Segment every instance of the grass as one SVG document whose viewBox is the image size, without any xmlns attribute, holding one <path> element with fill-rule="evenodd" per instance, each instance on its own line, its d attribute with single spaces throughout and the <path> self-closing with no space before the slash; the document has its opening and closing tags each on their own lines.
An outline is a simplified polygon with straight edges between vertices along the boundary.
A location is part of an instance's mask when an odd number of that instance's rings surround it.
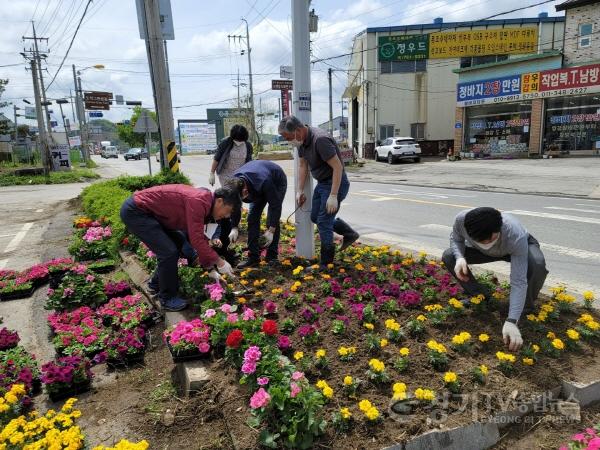
<svg viewBox="0 0 600 450">
<path fill-rule="evenodd" d="M 70 171 L 58 172 L 51 172 L 49 176 L 41 175 L 31 175 L 19 176 L 12 173 L 0 173 L 0 186 L 26 185 L 43 184 L 59 184 L 85 182 L 101 177 L 93 171 L 87 168 L 85 169 L 74 169 Z"/>
<path fill-rule="evenodd" d="M 146 412 L 156 414 L 161 414 L 163 410 L 164 403 L 173 398 L 177 395 L 177 391 L 174 385 L 169 381 L 164 381 L 156 386 L 150 393 L 148 397 L 148 402 L 145 408 Z"/>
</svg>

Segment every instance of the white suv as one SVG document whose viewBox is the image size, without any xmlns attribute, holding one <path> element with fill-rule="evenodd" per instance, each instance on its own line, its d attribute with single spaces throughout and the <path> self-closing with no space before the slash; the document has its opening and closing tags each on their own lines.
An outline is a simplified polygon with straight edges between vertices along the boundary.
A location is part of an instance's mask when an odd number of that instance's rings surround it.
<svg viewBox="0 0 600 450">
<path fill-rule="evenodd" d="M 406 159 L 412 159 L 415 163 L 420 162 L 421 148 L 412 137 L 392 137 L 386 139 L 377 146 L 375 148 L 374 158 L 376 162 L 384 157 L 390 165 L 399 160 Z"/>
<path fill-rule="evenodd" d="M 101 157 L 104 158 L 118 158 L 118 150 L 116 146 L 105 146 L 101 153 Z"/>
</svg>

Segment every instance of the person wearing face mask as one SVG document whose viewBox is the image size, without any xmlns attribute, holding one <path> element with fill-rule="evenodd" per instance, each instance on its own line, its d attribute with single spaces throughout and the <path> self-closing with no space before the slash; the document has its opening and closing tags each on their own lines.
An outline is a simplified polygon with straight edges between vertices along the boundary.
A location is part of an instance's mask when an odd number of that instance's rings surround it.
<svg viewBox="0 0 600 450">
<path fill-rule="evenodd" d="M 236 124 L 231 128 L 229 136 L 221 141 L 214 156 L 209 175 L 209 185 L 215 186 L 215 172 L 218 176 L 219 182 L 222 187 L 233 178 L 234 173 L 243 165 L 252 160 L 253 150 L 252 144 L 248 141 L 249 137 L 249 131 L 242 125 Z M 219 223 L 218 252 L 232 263 L 235 260 L 234 255 L 228 251 L 230 243 L 235 243 L 239 236 L 237 229 L 232 229 L 232 223 L 228 220 L 224 220 Z"/>
<path fill-rule="evenodd" d="M 443 253 L 442 259 L 447 269 L 459 282 L 468 296 L 484 295 L 487 299 L 492 294 L 476 280 L 469 268 L 469 264 L 480 264 L 497 261 L 506 261 L 511 263 L 510 280 L 510 295 L 508 316 L 502 330 L 503 339 L 510 351 L 517 351 L 522 345 L 523 341 L 517 324 L 524 310 L 527 312 L 531 311 L 548 273 L 544 256 L 540 249 L 539 243 L 513 215 L 488 207 L 480 207 L 460 212 L 456 217 L 450 237 L 450 248 Z"/>
<path fill-rule="evenodd" d="M 237 190 L 230 188 L 219 188 L 214 193 L 207 189 L 180 184 L 168 184 L 137 191 L 123 203 L 120 212 L 120 217 L 130 233 L 134 234 L 156 254 L 158 262 L 156 271 L 148 283 L 149 290 L 158 291 L 158 297 L 163 308 L 168 311 L 178 311 L 187 308 L 186 302 L 178 296 L 179 281 L 178 276 L 178 263 L 181 245 L 169 235 L 169 230 L 180 230 L 187 234 L 196 256 L 195 265 L 211 269 L 210 278 L 220 280 L 219 273 L 233 276 L 232 266 L 209 247 L 207 234 L 211 223 L 227 218 L 241 207 L 241 199 Z"/>
<path fill-rule="evenodd" d="M 299 208 L 307 200 L 303 192 L 309 169 L 313 177 L 318 181 L 314 190 L 311 208 L 311 221 L 317 225 L 321 242 L 320 266 L 323 270 L 334 260 L 335 248 L 333 237 L 333 231 L 343 236 L 343 240 L 340 251 L 344 250 L 359 238 L 359 234 L 340 218 L 336 218 L 340 205 L 348 193 L 350 184 L 346 174 L 339 149 L 334 139 L 326 132 L 318 128 L 306 126 L 296 116 L 288 116 L 280 122 L 278 131 L 292 146 L 297 148 L 299 159 L 299 170 L 296 202 Z"/>
</svg>

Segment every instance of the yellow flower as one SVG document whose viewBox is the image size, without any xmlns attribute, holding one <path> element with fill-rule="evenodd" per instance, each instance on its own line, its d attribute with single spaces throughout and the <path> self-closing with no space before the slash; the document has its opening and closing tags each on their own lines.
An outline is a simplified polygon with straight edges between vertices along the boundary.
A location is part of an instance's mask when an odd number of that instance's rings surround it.
<svg viewBox="0 0 600 450">
<path fill-rule="evenodd" d="M 579 340 L 580 336 L 579 332 L 573 329 L 568 329 L 566 332 L 567 336 L 572 340 L 576 341 Z"/>
<path fill-rule="evenodd" d="M 346 407 L 340 409 L 340 417 L 341 415 L 342 419 L 347 420 L 351 418 L 352 416 L 350 410 Z"/>
<path fill-rule="evenodd" d="M 451 298 L 448 302 L 450 306 L 451 306 L 456 309 L 461 309 L 464 307 L 462 303 L 463 302 L 461 302 L 455 298 Z"/>
<path fill-rule="evenodd" d="M 426 316 L 425 316 L 421 314 L 416 317 L 416 321 L 417 320 L 421 322 L 423 322 L 427 320 Z"/>
<path fill-rule="evenodd" d="M 502 362 L 507 362 L 514 363 L 516 359 L 514 355 L 507 353 L 503 353 L 505 352 L 498 351 L 496 354 L 497 359 L 501 361 Z"/>
<path fill-rule="evenodd" d="M 600 324 L 594 320 L 592 320 L 585 323 L 585 326 L 591 330 L 595 331 L 599 329 L 600 328 Z"/>
<path fill-rule="evenodd" d="M 488 368 L 487 366 L 482 364 L 482 365 L 479 366 L 479 368 L 482 374 L 485 376 L 488 374 Z"/>
<path fill-rule="evenodd" d="M 377 359 L 372 359 L 369 361 L 369 365 L 374 372 L 380 373 L 384 371 L 385 367 L 384 363 Z"/>
<path fill-rule="evenodd" d="M 344 377 L 343 381 L 344 385 L 349 386 L 353 384 L 353 377 L 348 375 Z"/>
<path fill-rule="evenodd" d="M 522 360 L 524 364 L 530 366 L 534 364 L 534 360 L 533 359 L 528 357 L 524 357 Z"/>
<path fill-rule="evenodd" d="M 331 276 L 328 274 L 321 274 L 321 278 L 327 280 L 331 279 Z"/>
<path fill-rule="evenodd" d="M 429 349 L 439 353 L 445 353 L 447 352 L 446 348 L 443 344 L 439 343 L 438 344 L 435 340 L 432 340 L 428 341 L 427 346 Z"/>
<path fill-rule="evenodd" d="M 382 348 L 386 347 L 389 343 L 387 339 L 383 338 L 380 341 L 380 347 Z"/>
<path fill-rule="evenodd" d="M 540 310 L 546 312 L 546 313 L 550 313 L 554 311 L 554 306 L 548 303 L 541 305 Z"/>
<path fill-rule="evenodd" d="M 322 391 L 324 396 L 328 399 L 333 397 L 334 392 L 332 388 L 328 386 L 325 386 Z"/>
<path fill-rule="evenodd" d="M 454 383 L 457 381 L 457 377 L 456 373 L 452 372 L 446 372 L 444 375 L 444 382 L 448 384 L 450 383 Z"/>
<path fill-rule="evenodd" d="M 355 269 L 358 271 L 360 271 L 364 270 L 364 266 L 362 264 L 358 263 L 355 265 Z"/>
<path fill-rule="evenodd" d="M 400 329 L 400 324 L 393 319 L 388 319 L 385 322 L 385 328 L 393 331 L 399 331 Z"/>
<path fill-rule="evenodd" d="M 371 323 L 364 323 L 363 326 L 369 330 L 373 330 L 374 329 L 374 325 Z"/>
<path fill-rule="evenodd" d="M 485 297 L 482 294 L 478 294 L 480 295 L 475 296 L 470 299 L 470 303 L 475 304 L 473 305 L 478 305 L 483 301 Z"/>
<path fill-rule="evenodd" d="M 482 334 L 480 334 L 478 338 L 480 342 L 484 343 L 488 341 L 489 341 L 489 335 L 484 333 Z"/>
<path fill-rule="evenodd" d="M 332 269 L 334 268 L 334 264 L 330 263 L 328 264 L 327 265 L 327 269 Z"/>
<path fill-rule="evenodd" d="M 556 337 L 555 333 L 550 331 L 550 332 L 547 333 L 546 337 L 549 339 L 555 339 Z"/>
<path fill-rule="evenodd" d="M 304 357 L 304 353 L 301 351 L 296 351 L 293 356 L 295 357 L 293 358 L 297 361 L 303 358 Z"/>
<path fill-rule="evenodd" d="M 433 391 L 429 389 L 417 388 L 415 391 L 415 396 L 418 400 L 427 401 L 431 401 L 434 399 L 435 395 L 434 391 Z"/>
<path fill-rule="evenodd" d="M 379 412 L 377 408 L 373 406 L 374 407 L 369 408 L 365 413 L 366 417 L 371 421 L 373 421 L 377 420 L 379 416 Z"/>
<path fill-rule="evenodd" d="M 369 400 L 364 399 L 359 402 L 359 408 L 362 412 L 366 412 L 368 410 L 373 406 Z"/>
<path fill-rule="evenodd" d="M 535 344 L 534 345 L 533 343 L 532 348 L 534 352 L 534 353 L 538 353 L 540 349 L 539 345 Z"/>
<path fill-rule="evenodd" d="M 306 275 L 303 279 L 305 280 L 303 281 L 309 281 L 314 280 L 314 276 L 310 275 Z"/>
<path fill-rule="evenodd" d="M 347 272 L 345 270 L 344 268 L 340 268 L 339 271 L 339 273 L 343 274 Z"/>
<path fill-rule="evenodd" d="M 338 353 L 340 356 L 344 356 L 348 355 L 348 349 L 345 347 L 342 347 L 338 348 Z"/>
<path fill-rule="evenodd" d="M 317 359 L 324 358 L 326 356 L 326 352 L 325 349 L 318 349 L 315 354 L 315 356 Z"/>
<path fill-rule="evenodd" d="M 557 285 L 559 286 L 552 287 L 551 286 L 550 291 L 555 294 L 558 294 L 564 292 L 566 289 L 567 288 L 563 285 Z"/>
<path fill-rule="evenodd" d="M 563 350 L 565 346 L 562 340 L 556 338 L 552 340 L 552 345 L 555 349 L 559 350 Z"/>
<path fill-rule="evenodd" d="M 424 308 L 427 312 L 431 312 L 438 311 L 443 309 L 442 305 L 438 304 L 433 304 L 431 305 L 425 305 Z"/>
<path fill-rule="evenodd" d="M 403 357 L 409 356 L 410 352 L 409 348 L 405 347 L 402 347 L 399 351 L 400 355 Z"/>
<path fill-rule="evenodd" d="M 537 321 L 537 317 L 533 314 L 529 314 L 526 316 L 527 320 L 534 322 Z"/>
<path fill-rule="evenodd" d="M 466 343 L 470 340 L 471 336 L 469 332 L 463 331 L 457 335 L 453 336 L 452 341 L 453 344 L 457 345 L 461 345 Z"/>
<path fill-rule="evenodd" d="M 291 266 L 291 261 L 288 259 L 286 259 L 282 261 L 282 265 L 285 266 Z"/>
<path fill-rule="evenodd" d="M 240 304 L 245 304 L 247 301 L 248 300 L 244 297 L 239 297 L 237 301 Z"/>
<path fill-rule="evenodd" d="M 304 267 L 302 266 L 297 266 L 292 272 L 293 275 L 299 275 L 304 269 Z"/>
<path fill-rule="evenodd" d="M 378 271 L 378 268 L 375 266 L 371 266 L 370 271 L 370 272 L 374 273 Z"/>
<path fill-rule="evenodd" d="M 582 293 L 583 299 L 587 302 L 591 302 L 595 300 L 595 296 L 593 292 L 591 291 L 585 291 L 583 292 Z"/>
<path fill-rule="evenodd" d="M 271 292 L 272 294 L 277 295 L 281 294 L 283 291 L 283 289 L 281 288 L 273 288 Z"/>
<path fill-rule="evenodd" d="M 394 394 L 399 393 L 405 393 L 407 389 L 406 383 L 398 382 L 393 384 L 392 389 Z"/>
</svg>

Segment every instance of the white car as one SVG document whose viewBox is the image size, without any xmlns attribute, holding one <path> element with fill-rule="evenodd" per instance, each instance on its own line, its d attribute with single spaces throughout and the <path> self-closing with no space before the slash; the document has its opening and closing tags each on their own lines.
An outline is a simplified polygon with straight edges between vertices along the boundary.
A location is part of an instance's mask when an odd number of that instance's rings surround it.
<svg viewBox="0 0 600 450">
<path fill-rule="evenodd" d="M 116 146 L 105 146 L 101 153 L 101 157 L 104 158 L 118 158 L 118 150 Z"/>
<path fill-rule="evenodd" d="M 389 164 L 393 164 L 397 161 L 405 159 L 412 159 L 415 163 L 420 162 L 421 153 L 421 149 L 418 143 L 411 137 L 391 137 L 386 139 L 377 146 L 375 148 L 374 158 L 376 162 L 384 158 Z"/>
</svg>

